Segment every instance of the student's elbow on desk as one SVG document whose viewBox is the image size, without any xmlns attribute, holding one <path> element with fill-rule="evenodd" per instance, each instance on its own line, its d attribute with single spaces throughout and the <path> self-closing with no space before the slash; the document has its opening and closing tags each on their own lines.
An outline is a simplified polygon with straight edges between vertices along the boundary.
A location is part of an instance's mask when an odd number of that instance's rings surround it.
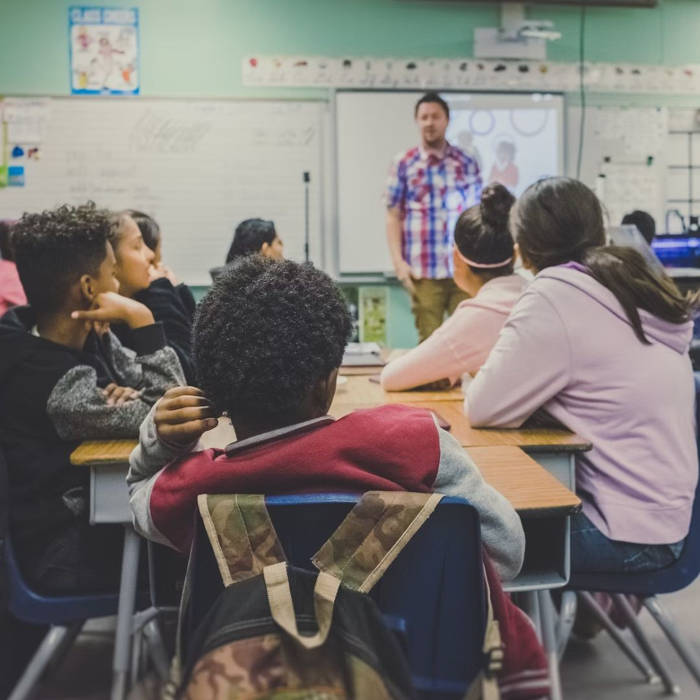
<svg viewBox="0 0 700 700">
<path fill-rule="evenodd" d="M 473 390 L 474 383 L 471 383 L 465 392 L 463 407 L 464 413 L 468 418 L 471 426 L 475 428 L 485 428 L 489 427 L 496 428 L 516 429 L 521 427 L 528 416 L 514 415 L 510 414 L 500 406 L 492 402 Z"/>
</svg>

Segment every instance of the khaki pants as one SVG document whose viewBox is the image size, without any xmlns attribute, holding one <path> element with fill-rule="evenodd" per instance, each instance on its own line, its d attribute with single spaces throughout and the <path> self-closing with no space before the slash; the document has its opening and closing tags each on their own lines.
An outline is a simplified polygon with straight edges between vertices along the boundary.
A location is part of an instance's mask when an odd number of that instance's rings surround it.
<svg viewBox="0 0 700 700">
<path fill-rule="evenodd" d="M 420 342 L 429 337 L 442 323 L 446 314 L 451 316 L 459 303 L 469 298 L 468 294 L 461 290 L 452 279 L 424 279 L 413 279 L 415 291 L 412 295 L 412 309 Z"/>
</svg>

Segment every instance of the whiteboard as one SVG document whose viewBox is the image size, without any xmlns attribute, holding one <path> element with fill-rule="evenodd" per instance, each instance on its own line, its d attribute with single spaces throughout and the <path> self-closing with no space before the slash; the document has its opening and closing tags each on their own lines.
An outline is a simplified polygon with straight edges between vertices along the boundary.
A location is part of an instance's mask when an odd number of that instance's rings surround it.
<svg viewBox="0 0 700 700">
<path fill-rule="evenodd" d="M 419 137 L 413 114 L 415 104 L 421 92 L 338 91 L 336 95 L 335 113 L 336 117 L 338 263 L 340 273 L 390 273 L 392 266 L 385 237 L 385 211 L 384 196 L 390 164 L 397 155 L 418 144 Z M 450 106 L 451 118 L 446 138 L 479 161 L 485 184 L 491 178 L 497 145 L 505 140 L 513 144 L 520 178 L 513 189 L 516 196 L 532 182 L 541 177 L 562 174 L 564 170 L 564 103 L 561 95 L 470 93 L 441 93 Z"/>
<path fill-rule="evenodd" d="M 0 188 L 0 218 L 17 218 L 25 211 L 38 211 L 64 203 L 77 204 L 90 199 L 112 209 L 135 208 L 153 215 L 163 230 L 164 260 L 181 280 L 194 285 L 210 284 L 208 269 L 223 264 L 236 224 L 245 218 L 258 217 L 273 220 L 284 243 L 286 257 L 303 260 L 304 232 L 304 170 L 311 174 L 309 199 L 311 260 L 323 267 L 324 260 L 322 235 L 323 197 L 322 118 L 328 107 L 323 102 L 87 98 L 53 98 L 37 160 L 21 160 L 25 168 L 25 186 Z"/>
</svg>

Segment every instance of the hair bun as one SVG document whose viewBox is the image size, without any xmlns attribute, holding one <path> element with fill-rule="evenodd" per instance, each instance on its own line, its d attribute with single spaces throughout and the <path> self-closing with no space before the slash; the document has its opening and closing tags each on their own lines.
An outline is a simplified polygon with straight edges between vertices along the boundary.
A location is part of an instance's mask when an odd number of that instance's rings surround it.
<svg viewBox="0 0 700 700">
<path fill-rule="evenodd" d="M 508 224 L 509 213 L 515 201 L 515 197 L 506 187 L 499 183 L 492 183 L 483 189 L 481 196 L 480 207 L 481 218 L 484 223 L 498 229 L 506 228 Z"/>
</svg>

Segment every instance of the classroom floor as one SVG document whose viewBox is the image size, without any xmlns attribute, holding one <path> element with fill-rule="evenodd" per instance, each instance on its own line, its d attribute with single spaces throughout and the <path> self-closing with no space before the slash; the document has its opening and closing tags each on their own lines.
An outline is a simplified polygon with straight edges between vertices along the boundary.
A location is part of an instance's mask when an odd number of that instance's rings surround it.
<svg viewBox="0 0 700 700">
<path fill-rule="evenodd" d="M 562 678 L 565 700 L 644 700 L 663 697 L 662 687 L 650 686 L 642 682 L 638 673 L 606 635 L 602 634 L 592 643 L 571 642 L 562 663 Z M 56 675 L 48 682 L 37 697 L 41 700 L 101 700 L 108 697 L 112 646 L 110 635 L 111 623 L 103 621 L 86 629 Z M 673 617 L 686 639 L 691 640 L 696 652 L 700 657 L 700 580 L 684 591 L 661 599 L 662 603 Z M 681 697 L 690 700 L 700 699 L 700 690 L 645 610 L 641 616 L 642 625 L 649 634 L 661 656 L 667 661 L 673 675 L 681 687 Z"/>
</svg>

